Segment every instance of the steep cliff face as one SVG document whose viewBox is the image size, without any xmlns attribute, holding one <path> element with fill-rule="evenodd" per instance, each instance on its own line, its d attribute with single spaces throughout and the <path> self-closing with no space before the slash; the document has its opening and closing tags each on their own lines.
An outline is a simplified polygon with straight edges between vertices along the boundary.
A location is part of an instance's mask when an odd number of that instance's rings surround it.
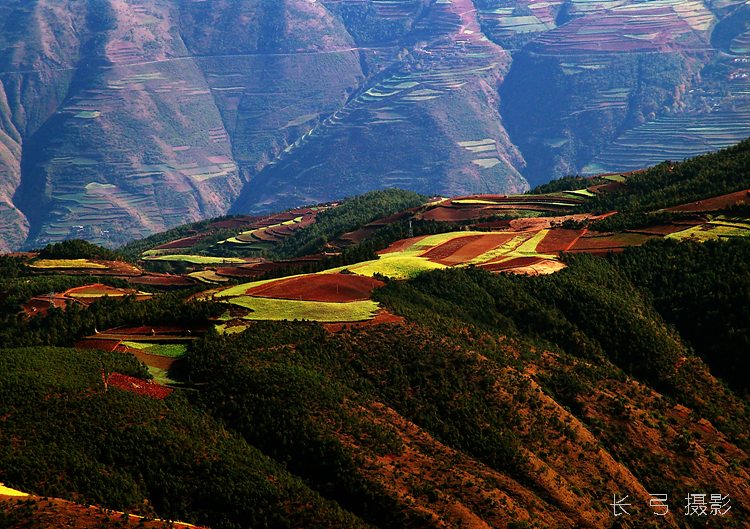
<svg viewBox="0 0 750 529">
<path fill-rule="evenodd" d="M 750 43 L 745 4 L 738 0 L 721 2 L 662 0 L 652 2 L 555 0 L 548 2 L 493 0 L 317 0 L 63 0 L 6 0 L 0 9 L 0 249 L 5 250 L 78 236 L 112 246 L 177 224 L 227 212 L 263 211 L 344 197 L 376 188 L 398 186 L 428 193 L 514 192 L 563 174 L 631 169 L 732 144 L 750 135 Z"/>
<path fill-rule="evenodd" d="M 182 1 L 78 0 L 48 5 L 41 1 L 33 5 L 17 2 L 5 6 L 8 21 L 35 31 L 10 34 L 5 42 L 2 98 L 2 194 L 5 247 L 36 246 L 71 236 L 112 245 L 178 224 L 228 211 L 246 185 L 235 211 L 270 209 L 279 205 L 337 198 L 373 188 L 398 185 L 427 192 L 504 191 L 525 189 L 520 153 L 509 143 L 498 112 L 497 90 L 509 63 L 507 53 L 483 38 L 469 0 L 442 5 L 424 1 L 346 3 L 302 1 Z M 305 177 L 307 170 L 315 171 L 314 179 Z"/>
<path fill-rule="evenodd" d="M 3 22 L 0 34 L 0 250 L 5 251 L 21 246 L 28 233 L 29 221 L 20 210 L 14 197 L 21 183 L 24 144 L 56 110 L 64 98 L 72 80 L 74 67 L 80 59 L 83 47 L 91 37 L 84 29 L 79 33 L 72 28 L 85 25 L 86 11 L 74 11 L 57 2 L 41 0 L 5 2 L 0 8 L 0 18 Z"/>
<path fill-rule="evenodd" d="M 320 201 L 339 193 L 354 194 L 385 186 L 398 186 L 429 194 L 439 193 L 454 194 L 481 192 L 524 191 L 528 186 L 520 172 L 525 162 L 509 140 L 499 113 L 498 90 L 510 64 L 510 55 L 498 45 L 489 41 L 482 32 L 471 0 L 432 4 L 428 10 L 418 2 L 402 2 L 400 12 L 389 11 L 388 16 L 411 29 L 398 49 L 363 47 L 358 48 L 369 74 L 367 79 L 342 107 L 309 130 L 252 180 L 235 206 L 235 211 L 257 211 L 268 208 Z M 361 36 L 362 20 L 349 20 L 350 32 Z"/>
<path fill-rule="evenodd" d="M 563 25 L 538 35 L 517 54 L 502 92 L 504 99 L 503 111 L 513 138 L 529 161 L 527 176 L 536 183 L 577 172 L 625 131 L 667 112 L 683 112 L 680 91 L 696 81 L 701 67 L 709 61 L 708 44 L 710 29 L 717 19 L 701 2 L 663 2 L 646 3 L 622 2 L 602 12 L 581 13 L 582 6 L 573 2 L 566 13 L 571 19 Z"/>
<path fill-rule="evenodd" d="M 22 182 L 15 201 L 31 222 L 30 244 L 38 245 L 74 235 L 113 245 L 187 220 L 224 213 L 242 185 L 219 114 L 201 70 L 188 55 L 175 20 L 179 11 L 169 1 L 135 4 L 114 0 L 79 3 L 87 11 L 86 16 L 70 25 L 71 32 L 90 31 L 92 36 L 85 44 L 82 57 L 75 66 L 63 98 L 53 114 L 23 141 Z"/>
</svg>

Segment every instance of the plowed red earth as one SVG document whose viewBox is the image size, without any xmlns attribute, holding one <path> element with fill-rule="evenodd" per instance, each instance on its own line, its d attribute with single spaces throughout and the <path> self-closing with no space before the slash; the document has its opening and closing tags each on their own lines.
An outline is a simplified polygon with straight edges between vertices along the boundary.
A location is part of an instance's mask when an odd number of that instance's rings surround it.
<svg viewBox="0 0 750 529">
<path fill-rule="evenodd" d="M 84 302 L 89 300 L 94 302 L 93 296 L 119 296 L 136 295 L 136 299 L 148 299 L 150 296 L 139 296 L 137 290 L 116 288 L 101 284 L 94 284 L 70 289 L 63 294 L 64 296 L 72 298 L 82 297 Z"/>
<path fill-rule="evenodd" d="M 188 334 L 193 334 L 203 332 L 207 329 L 190 329 L 185 327 L 175 326 L 141 326 L 139 327 L 121 327 L 107 330 L 103 333 L 111 334 L 145 336 L 151 336 L 155 335 L 162 336 L 166 335 L 175 336 L 184 336 Z"/>
<path fill-rule="evenodd" d="M 128 283 L 135 285 L 141 285 L 171 288 L 177 288 L 193 286 L 197 283 L 182 276 L 172 275 L 163 275 L 151 274 L 137 277 L 128 278 Z"/>
<path fill-rule="evenodd" d="M 492 212 L 482 211 L 477 208 L 467 208 L 463 209 L 439 206 L 437 206 L 421 214 L 421 218 L 425 220 L 444 222 L 454 222 L 477 219 L 478 218 L 491 216 Z"/>
<path fill-rule="evenodd" d="M 667 211 L 680 212 L 707 212 L 720 210 L 729 207 L 733 206 L 741 202 L 750 203 L 750 190 L 744 190 L 738 192 L 732 193 L 685 204 L 667 209 Z"/>
<path fill-rule="evenodd" d="M 610 183 L 597 185 L 589 187 L 588 190 L 595 193 L 605 193 L 616 190 L 622 187 L 624 184 L 620 182 L 612 182 Z"/>
<path fill-rule="evenodd" d="M 279 280 L 252 288 L 247 291 L 248 295 L 267 298 L 295 300 L 330 302 L 349 302 L 369 299 L 373 289 L 383 286 L 382 282 L 372 278 L 350 274 L 316 274 Z"/>
<path fill-rule="evenodd" d="M 130 277 L 134 277 L 142 275 L 143 271 L 132 265 L 124 262 L 116 261 L 92 260 L 91 262 L 107 267 L 105 268 L 89 268 L 85 267 L 79 268 L 47 268 L 34 270 L 36 273 L 45 274 L 76 275 L 89 275 L 93 274 L 98 275 Z"/>
<path fill-rule="evenodd" d="M 112 373 L 109 378 L 108 382 L 110 386 L 139 395 L 161 400 L 165 398 L 174 391 L 170 388 L 164 387 L 151 382 L 118 373 Z"/>
<path fill-rule="evenodd" d="M 325 329 L 331 332 L 338 332 L 345 329 L 369 327 L 384 324 L 391 324 L 402 325 L 407 321 L 404 317 L 393 314 L 385 310 L 380 310 L 373 319 L 367 321 L 344 323 L 328 323 L 324 324 Z"/>
<path fill-rule="evenodd" d="M 672 224 L 660 226 L 654 226 L 635 229 L 631 230 L 626 230 L 630 233 L 635 233 L 653 235 L 659 235 L 663 236 L 678 232 L 687 229 L 691 226 L 702 224 L 696 220 L 696 224 Z"/>
<path fill-rule="evenodd" d="M 249 268 L 239 267 L 222 267 L 216 269 L 216 274 L 222 276 L 226 277 L 239 278 L 255 278 L 260 276 L 264 273 L 263 271 Z"/>
<path fill-rule="evenodd" d="M 210 224 L 210 228 L 219 229 L 241 229 L 241 228 L 259 220 L 259 217 L 245 216 L 241 216 L 241 217 L 219 221 Z"/>
<path fill-rule="evenodd" d="M 621 233 L 623 234 L 605 235 L 589 235 L 582 237 L 571 247 L 569 251 L 576 252 L 591 252 L 613 250 L 621 250 L 626 247 L 640 245 L 655 237 L 653 236 L 636 233 Z"/>
<path fill-rule="evenodd" d="M 412 237 L 414 238 L 403 239 L 395 242 L 385 249 L 377 252 L 378 255 L 403 251 L 413 245 L 418 243 L 427 237 L 427 236 Z"/>
<path fill-rule="evenodd" d="M 511 240 L 517 234 L 511 233 L 487 233 L 487 234 L 462 237 L 452 240 L 437 247 L 422 255 L 432 261 L 449 266 L 466 263 Z"/>
<path fill-rule="evenodd" d="M 549 231 L 542 241 L 537 246 L 536 252 L 540 253 L 553 253 L 567 251 L 578 239 L 584 232 L 584 230 L 552 229 L 554 230 Z"/>
<path fill-rule="evenodd" d="M 180 239 L 155 247 L 154 249 L 158 250 L 179 249 L 190 248 L 205 238 L 210 234 L 204 233 L 202 234 L 196 235 Z"/>
<path fill-rule="evenodd" d="M 481 265 L 481 267 L 491 271 L 502 271 L 517 268 L 531 266 L 539 263 L 545 260 L 545 259 L 537 257 L 518 257 L 502 262 L 488 263 L 484 265 Z"/>
<path fill-rule="evenodd" d="M 112 339 L 111 340 L 103 339 L 102 340 L 96 339 L 86 339 L 76 343 L 75 346 L 81 349 L 93 349 L 102 351 L 113 352 L 117 349 L 121 341 Z"/>
<path fill-rule="evenodd" d="M 433 261 L 439 262 L 452 255 L 469 243 L 482 239 L 482 235 L 469 235 L 471 236 L 458 237 L 433 248 L 422 255 L 424 257 Z"/>
<path fill-rule="evenodd" d="M 68 303 L 78 304 L 82 304 L 80 301 L 59 295 L 57 295 L 50 298 L 43 296 L 32 298 L 22 306 L 27 317 L 34 317 L 40 315 L 44 315 L 52 308 L 65 309 Z"/>
</svg>

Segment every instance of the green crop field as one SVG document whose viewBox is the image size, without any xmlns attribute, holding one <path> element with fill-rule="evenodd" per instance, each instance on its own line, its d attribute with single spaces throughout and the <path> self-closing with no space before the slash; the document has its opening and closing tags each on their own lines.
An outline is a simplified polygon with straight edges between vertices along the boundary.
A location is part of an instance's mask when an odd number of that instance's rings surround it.
<svg viewBox="0 0 750 529">
<path fill-rule="evenodd" d="M 42 269 L 107 269 L 108 267 L 102 264 L 93 262 L 86 259 L 41 259 L 29 265 L 31 268 Z"/>
<path fill-rule="evenodd" d="M 365 262 L 342 268 L 358 274 L 372 277 L 376 274 L 380 274 L 395 279 L 410 279 L 423 272 L 443 268 L 446 266 L 428 260 L 428 259 L 412 255 L 405 255 L 400 252 L 399 253 L 387 254 L 382 255 L 379 259 Z"/>
<path fill-rule="evenodd" d="M 186 353 L 187 349 L 186 345 L 182 344 L 160 344 L 137 342 L 125 341 L 121 344 L 130 348 L 141 350 L 146 353 L 153 355 L 174 358 L 180 358 Z"/>
<path fill-rule="evenodd" d="M 229 278 L 222 276 L 218 275 L 214 270 L 204 270 L 202 271 L 194 272 L 187 275 L 204 283 L 213 284 L 221 283 L 225 283 L 229 281 Z"/>
<path fill-rule="evenodd" d="M 379 308 L 378 303 L 370 300 L 341 303 L 288 300 L 241 296 L 230 299 L 230 303 L 254 311 L 243 318 L 249 320 L 271 320 L 275 321 L 288 320 L 305 320 L 321 322 L 345 322 L 366 321 L 372 319 Z"/>
<path fill-rule="evenodd" d="M 692 227 L 666 236 L 668 238 L 679 240 L 690 240 L 698 242 L 735 237 L 746 237 L 750 236 L 750 224 L 736 222 L 716 221 L 710 223 Z"/>
<path fill-rule="evenodd" d="M 148 366 L 148 371 L 153 377 L 153 381 L 161 385 L 166 385 L 175 384 L 179 382 L 169 376 L 168 370 L 151 366 Z"/>
</svg>

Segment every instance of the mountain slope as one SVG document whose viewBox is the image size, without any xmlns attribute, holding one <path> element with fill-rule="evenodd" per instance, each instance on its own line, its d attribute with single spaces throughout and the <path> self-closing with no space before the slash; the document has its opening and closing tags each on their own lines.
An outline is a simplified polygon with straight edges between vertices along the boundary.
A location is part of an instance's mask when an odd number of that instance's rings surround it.
<svg viewBox="0 0 750 529">
<path fill-rule="evenodd" d="M 334 200 L 375 189 L 401 187 L 429 195 L 517 192 L 566 173 L 621 171 L 724 147 L 750 135 L 750 114 L 747 6 L 737 0 L 723 2 L 660 0 L 653 2 L 616 1 L 398 0 L 237 0 L 64 0 L 4 0 L 0 5 L 3 27 L 0 45 L 0 244 L 6 251 L 79 236 L 111 247 L 187 222 L 228 213 L 258 213 Z"/>
<path fill-rule="evenodd" d="M 0 481 L 13 488 L 161 518 L 177 518 L 219 529 L 245 527 L 314 527 L 548 529 L 747 527 L 750 516 L 750 425 L 749 384 L 750 304 L 749 141 L 738 146 L 678 164 L 665 164 L 633 174 L 567 179 L 543 185 L 540 194 L 473 196 L 436 200 L 398 190 L 376 191 L 342 202 L 259 217 L 242 216 L 195 223 L 128 246 L 125 251 L 138 265 L 117 261 L 121 254 L 78 241 L 48 246 L 41 253 L 0 257 L 0 421 Z M 19 511 L 38 524 L 50 511 L 0 502 L 0 522 L 17 527 Z M 261 258 L 223 258 L 229 240 L 238 246 L 264 244 Z M 713 500 L 705 517 L 686 513 L 687 495 L 705 494 Z M 181 275 L 145 272 L 171 259 L 181 265 Z M 627 498 L 629 516 L 614 517 L 612 498 Z M 621 212 L 585 213 L 613 206 Z M 273 253 L 293 259 L 272 262 Z M 667 494 L 665 507 L 652 502 Z"/>
</svg>

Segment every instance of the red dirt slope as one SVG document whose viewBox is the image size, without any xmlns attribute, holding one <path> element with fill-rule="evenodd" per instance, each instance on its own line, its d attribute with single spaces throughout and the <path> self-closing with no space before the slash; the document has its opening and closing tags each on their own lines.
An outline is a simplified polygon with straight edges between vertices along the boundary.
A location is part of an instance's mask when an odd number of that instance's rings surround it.
<svg viewBox="0 0 750 529">
<path fill-rule="evenodd" d="M 329 302 L 347 302 L 369 299 L 373 290 L 383 285 L 381 281 L 368 277 L 350 274 L 314 274 L 275 281 L 252 288 L 247 291 L 248 295 L 267 298 Z"/>
</svg>

